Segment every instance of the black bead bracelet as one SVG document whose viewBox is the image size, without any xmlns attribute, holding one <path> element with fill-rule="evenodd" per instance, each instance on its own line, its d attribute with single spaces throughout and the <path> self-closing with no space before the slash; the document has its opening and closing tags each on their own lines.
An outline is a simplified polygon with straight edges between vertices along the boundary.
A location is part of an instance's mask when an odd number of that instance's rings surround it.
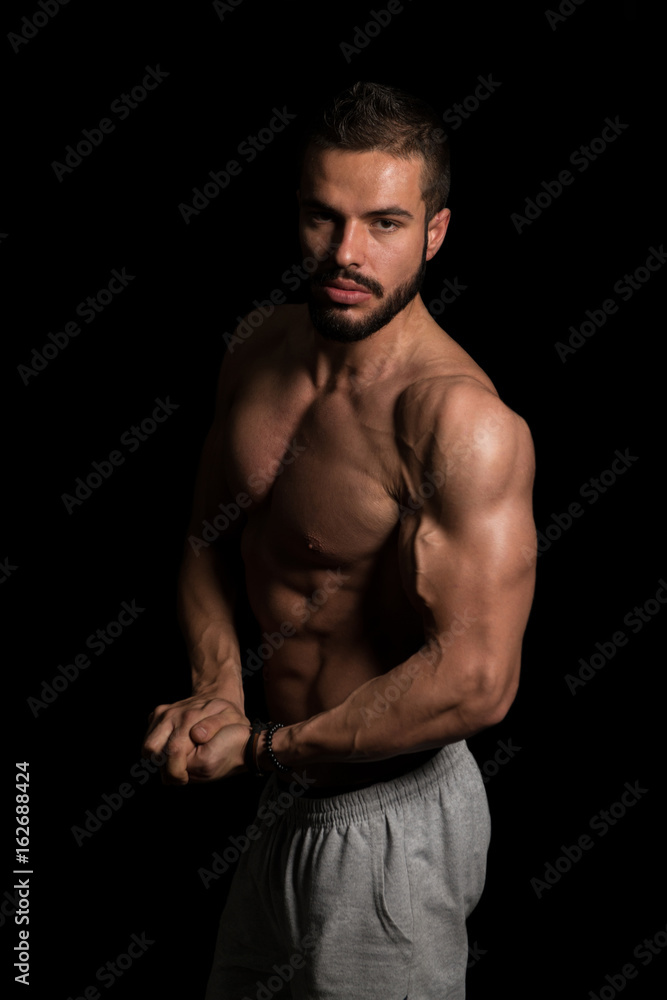
<svg viewBox="0 0 667 1000">
<path fill-rule="evenodd" d="M 278 770 L 286 773 L 290 773 L 291 769 L 280 762 L 277 758 L 273 749 L 272 744 L 273 734 L 280 728 L 284 728 L 284 723 L 270 723 L 267 734 L 266 745 L 266 749 L 270 759 L 276 768 Z"/>
</svg>

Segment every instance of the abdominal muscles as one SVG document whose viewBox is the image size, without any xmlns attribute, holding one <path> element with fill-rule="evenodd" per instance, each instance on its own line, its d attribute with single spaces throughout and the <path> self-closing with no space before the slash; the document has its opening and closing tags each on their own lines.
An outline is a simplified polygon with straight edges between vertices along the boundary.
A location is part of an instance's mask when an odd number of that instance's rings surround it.
<svg viewBox="0 0 667 1000">
<path fill-rule="evenodd" d="M 353 691 L 371 678 L 381 675 L 416 652 L 423 640 L 419 619 L 402 591 L 395 561 L 396 541 L 385 551 L 350 564 L 311 550 L 304 538 L 302 553 L 286 552 L 267 539 L 261 516 L 249 519 L 242 538 L 241 549 L 245 565 L 248 600 L 261 631 L 265 699 L 272 718 L 290 725 L 341 703 Z"/>
</svg>

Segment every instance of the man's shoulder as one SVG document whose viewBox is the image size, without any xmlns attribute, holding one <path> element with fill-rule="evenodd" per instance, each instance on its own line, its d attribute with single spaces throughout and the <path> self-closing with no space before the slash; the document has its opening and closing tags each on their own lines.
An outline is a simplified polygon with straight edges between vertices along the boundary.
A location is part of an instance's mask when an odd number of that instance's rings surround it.
<svg viewBox="0 0 667 1000">
<path fill-rule="evenodd" d="M 519 461 L 530 466 L 533 460 L 532 438 L 526 421 L 502 401 L 494 386 L 487 377 L 458 371 L 425 376 L 412 381 L 400 395 L 396 409 L 396 436 L 402 448 L 407 448 L 421 464 L 427 466 L 447 455 L 468 456 L 470 471 L 475 466 Z"/>
<path fill-rule="evenodd" d="M 469 421 L 481 412 L 489 410 L 503 411 L 507 409 L 493 385 L 484 375 L 454 369 L 448 371 L 446 366 L 440 366 L 443 370 L 422 373 L 413 378 L 401 391 L 396 410 L 397 418 L 400 422 L 417 430 L 436 427 L 444 421 L 461 420 Z"/>
</svg>

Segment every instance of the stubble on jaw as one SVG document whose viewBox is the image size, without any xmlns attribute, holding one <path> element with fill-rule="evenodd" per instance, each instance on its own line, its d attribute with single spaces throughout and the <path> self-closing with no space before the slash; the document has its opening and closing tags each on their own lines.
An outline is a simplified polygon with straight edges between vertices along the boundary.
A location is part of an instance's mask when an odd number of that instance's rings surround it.
<svg viewBox="0 0 667 1000">
<path fill-rule="evenodd" d="M 426 271 L 426 243 L 425 241 L 420 265 L 413 277 L 401 285 L 385 300 L 384 291 L 381 285 L 367 278 L 348 273 L 344 268 L 338 268 L 311 277 L 308 287 L 308 297 L 307 302 L 311 321 L 316 329 L 324 339 L 342 343 L 354 343 L 365 339 L 385 326 L 414 299 L 421 289 Z M 347 315 L 355 307 L 340 304 L 320 305 L 314 299 L 313 286 L 320 287 L 325 281 L 343 278 L 354 281 L 373 292 L 381 302 L 364 320 L 354 321 Z"/>
</svg>

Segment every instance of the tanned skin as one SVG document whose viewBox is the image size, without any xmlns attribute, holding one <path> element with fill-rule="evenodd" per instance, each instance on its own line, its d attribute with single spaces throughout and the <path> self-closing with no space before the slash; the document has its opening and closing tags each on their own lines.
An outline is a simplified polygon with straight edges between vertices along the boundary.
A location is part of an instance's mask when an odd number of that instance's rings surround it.
<svg viewBox="0 0 667 1000">
<path fill-rule="evenodd" d="M 418 294 L 385 325 L 363 339 L 341 343 L 315 329 L 308 306 L 284 306 L 226 354 L 221 367 L 215 416 L 203 450 L 188 536 L 201 538 L 203 522 L 245 493 L 251 502 L 215 543 L 195 550 L 186 540 L 179 586 L 179 614 L 192 665 L 193 696 L 153 711 L 143 751 L 167 753 L 162 776 L 169 784 L 214 780 L 242 772 L 250 722 L 245 714 L 241 655 L 233 615 L 242 559 L 249 603 L 262 631 L 289 635 L 264 663 L 264 687 L 270 718 L 287 724 L 272 739 L 278 760 L 322 785 L 357 785 L 390 778 L 416 766 L 445 744 L 464 739 L 502 720 L 514 700 L 519 680 L 521 645 L 533 597 L 536 536 L 532 514 L 533 446 L 527 424 L 501 401 L 491 381 L 466 352 L 435 323 Z M 439 251 L 451 214 L 444 208 L 426 223 L 421 158 L 399 159 L 383 152 L 310 151 L 305 160 L 299 198 L 303 256 L 319 260 L 312 301 L 354 334 Z M 262 736 L 258 762 L 265 771 L 273 770 Z"/>
</svg>

